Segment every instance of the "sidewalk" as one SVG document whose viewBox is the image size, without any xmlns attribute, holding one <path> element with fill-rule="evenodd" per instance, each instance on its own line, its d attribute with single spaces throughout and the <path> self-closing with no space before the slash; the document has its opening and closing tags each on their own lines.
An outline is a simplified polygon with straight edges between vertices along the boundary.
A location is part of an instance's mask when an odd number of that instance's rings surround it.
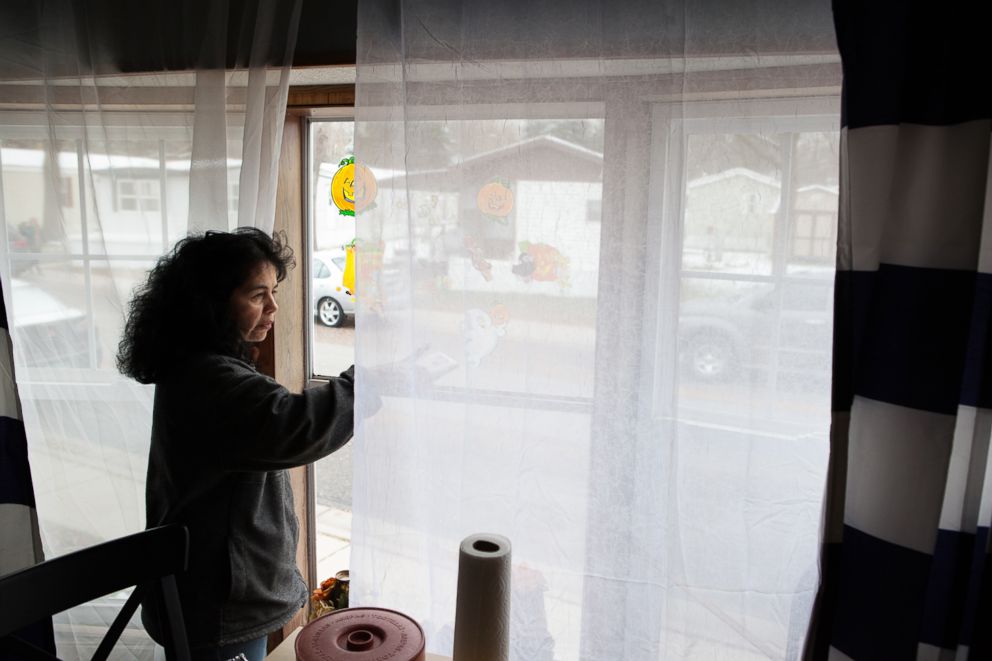
<svg viewBox="0 0 992 661">
<path fill-rule="evenodd" d="M 333 508 L 325 505 L 316 505 L 316 535 L 317 579 L 320 581 L 333 576 L 339 571 L 349 568 L 350 556 L 351 512 Z"/>
</svg>

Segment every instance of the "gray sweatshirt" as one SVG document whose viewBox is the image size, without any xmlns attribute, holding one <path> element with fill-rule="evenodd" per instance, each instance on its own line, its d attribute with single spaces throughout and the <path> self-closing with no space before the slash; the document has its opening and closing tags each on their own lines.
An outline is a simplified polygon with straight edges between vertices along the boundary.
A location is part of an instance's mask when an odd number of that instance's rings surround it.
<svg viewBox="0 0 992 661">
<path fill-rule="evenodd" d="M 309 593 L 296 565 L 298 526 L 287 469 L 313 462 L 342 447 L 353 433 L 354 378 L 353 367 L 325 385 L 295 395 L 242 360 L 215 354 L 202 354 L 187 360 L 156 385 L 146 492 L 147 527 L 176 523 L 187 526 L 190 536 L 188 571 L 177 580 L 190 646 L 221 645 L 260 637 L 284 625 L 304 604 Z M 141 618 L 152 637 L 162 643 L 154 599 L 144 601 Z"/>
</svg>

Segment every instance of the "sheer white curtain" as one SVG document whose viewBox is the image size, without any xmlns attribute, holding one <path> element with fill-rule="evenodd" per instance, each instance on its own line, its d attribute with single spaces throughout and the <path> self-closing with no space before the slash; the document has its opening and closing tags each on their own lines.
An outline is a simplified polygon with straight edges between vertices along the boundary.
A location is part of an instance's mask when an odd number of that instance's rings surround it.
<svg viewBox="0 0 992 661">
<path fill-rule="evenodd" d="M 351 595 L 355 603 L 398 608 L 424 624 L 430 651 L 451 653 L 458 543 L 468 533 L 504 533 L 513 542 L 512 658 L 540 659 L 798 658 L 818 581 L 818 556 L 828 445 L 832 296 L 838 187 L 839 69 L 828 2 L 461 3 L 407 0 L 359 4 L 356 127 L 357 199 L 359 309 L 356 354 L 385 395 L 383 408 L 357 432 Z"/>
<path fill-rule="evenodd" d="M 250 225 L 272 230 L 278 157 L 300 2 L 211 3 L 157 16 L 154 5 L 129 14 L 107 14 L 108 2 L 46 2 L 5 9 L 0 51 L 4 105 L 0 112 L 0 166 L 2 174 L 0 262 L 45 555 L 54 556 L 144 528 L 144 487 L 153 390 L 122 377 L 115 368 L 116 349 L 131 293 L 160 255 L 187 232 Z M 92 654 L 86 625 L 104 618 L 99 607 L 70 612 L 56 621 L 56 637 L 63 659 Z M 138 657 L 152 653 L 148 641 L 137 634 L 124 640 Z M 183 31 L 169 30 L 180 20 L 189 21 Z M 167 67 L 187 70 L 166 74 Z"/>
</svg>

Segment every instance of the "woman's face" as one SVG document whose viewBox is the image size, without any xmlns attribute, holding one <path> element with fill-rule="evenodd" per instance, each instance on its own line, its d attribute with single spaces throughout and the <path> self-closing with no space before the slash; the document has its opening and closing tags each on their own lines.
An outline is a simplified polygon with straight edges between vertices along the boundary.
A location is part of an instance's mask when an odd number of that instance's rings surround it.
<svg viewBox="0 0 992 661">
<path fill-rule="evenodd" d="M 277 284 L 276 269 L 270 262 L 261 263 L 232 295 L 231 304 L 232 313 L 245 342 L 259 342 L 264 340 L 273 323 L 275 313 L 278 308 L 275 299 Z"/>
</svg>

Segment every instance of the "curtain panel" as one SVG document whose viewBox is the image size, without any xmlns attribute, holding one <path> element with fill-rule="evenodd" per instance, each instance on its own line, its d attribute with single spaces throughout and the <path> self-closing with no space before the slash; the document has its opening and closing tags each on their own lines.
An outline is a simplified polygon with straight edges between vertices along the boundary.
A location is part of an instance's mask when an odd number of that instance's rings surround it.
<svg viewBox="0 0 992 661">
<path fill-rule="evenodd" d="M 838 191 L 840 64 L 827 2 L 594 2 L 470 3 L 406 0 L 359 3 L 356 105 L 357 316 L 356 359 L 374 384 L 385 403 L 356 433 L 351 597 L 355 604 L 397 608 L 422 622 L 432 652 L 451 653 L 459 541 L 476 531 L 504 534 L 513 544 L 511 658 L 528 661 L 557 659 L 798 658 L 817 586 L 822 506 L 828 455 L 830 356 Z"/>
<path fill-rule="evenodd" d="M 272 231 L 278 164 L 291 62 L 302 2 L 163 3 L 126 6 L 99 0 L 79 2 L 11 3 L 0 11 L 0 228 L 0 268 L 34 486 L 41 540 L 47 555 L 55 556 L 144 529 L 144 493 L 153 388 L 127 380 L 116 371 L 115 356 L 131 293 L 162 254 L 187 233 L 252 225 Z M 54 634 L 62 658 L 89 657 L 96 645 L 87 625 L 106 619 L 103 603 L 57 615 Z M 151 658 L 154 649 L 135 618 L 122 643 L 137 658 Z M 3 537 L 28 541 L 27 533 L 3 530 Z M 180 42 L 166 38 L 185 23 Z M 179 60 L 188 66 L 182 71 L 169 71 Z"/>
<path fill-rule="evenodd" d="M 989 163 L 992 95 L 984 81 L 992 60 L 987 31 L 991 15 L 987 3 L 936 12 L 921 5 L 890 2 L 864 4 L 842 0 L 833 4 L 844 75 L 841 145 L 840 225 L 837 262 L 830 520 L 822 613 L 815 651 L 818 657 L 865 659 L 983 659 L 992 657 L 989 528 L 992 517 L 992 465 L 989 461 L 992 396 L 992 210 Z"/>
<path fill-rule="evenodd" d="M 28 456 L 27 442 L 20 399 L 14 376 L 15 372 L 11 339 L 2 286 L 0 286 L 0 386 L 0 530 L 4 534 L 0 543 L 0 576 L 26 568 L 44 560 L 34 490 Z M 40 648 L 55 653 L 52 623 L 50 619 L 33 624 L 18 633 L 21 638 Z"/>
</svg>

